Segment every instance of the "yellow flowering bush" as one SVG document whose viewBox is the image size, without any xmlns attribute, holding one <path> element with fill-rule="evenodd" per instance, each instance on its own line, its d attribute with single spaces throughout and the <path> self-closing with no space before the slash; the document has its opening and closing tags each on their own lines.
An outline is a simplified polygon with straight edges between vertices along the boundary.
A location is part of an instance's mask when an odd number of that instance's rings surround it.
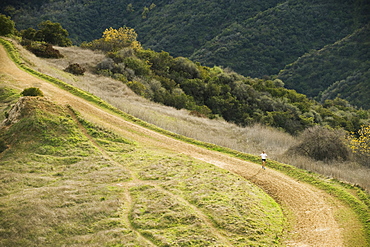
<svg viewBox="0 0 370 247">
<path fill-rule="evenodd" d="M 135 49 L 140 48 L 141 48 L 141 44 L 136 40 L 137 38 L 137 34 L 134 29 L 126 27 L 120 27 L 119 29 L 115 29 L 111 27 L 110 28 L 105 30 L 103 33 L 103 38 L 104 42 L 109 43 L 113 46 L 113 50 L 117 50 L 121 49 L 125 47 L 130 47 Z"/>
<path fill-rule="evenodd" d="M 365 154 L 370 155 L 370 125 L 366 126 L 367 125 L 362 125 L 358 132 L 358 137 L 353 134 L 351 135 L 350 142 L 350 146 L 352 150 L 356 153 Z"/>
<path fill-rule="evenodd" d="M 360 164 L 370 167 L 370 125 L 363 125 L 358 131 L 357 133 L 352 133 L 349 137 L 349 145 L 352 150 L 353 151 L 355 160 Z"/>
<path fill-rule="evenodd" d="M 115 52 L 124 48 L 127 47 L 135 49 L 142 49 L 141 43 L 137 41 L 137 34 L 134 29 L 126 27 L 120 27 L 118 30 L 111 27 L 104 31 L 101 39 L 98 39 L 88 43 L 81 44 L 81 47 L 89 48 L 94 50 L 97 49 L 110 52 Z"/>
</svg>

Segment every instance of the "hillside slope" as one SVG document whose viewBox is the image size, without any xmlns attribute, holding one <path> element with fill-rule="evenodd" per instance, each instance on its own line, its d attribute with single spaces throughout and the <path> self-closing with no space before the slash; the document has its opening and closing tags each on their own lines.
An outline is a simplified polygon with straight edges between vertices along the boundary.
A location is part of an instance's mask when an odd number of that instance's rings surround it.
<svg viewBox="0 0 370 247">
<path fill-rule="evenodd" d="M 44 98 L 22 97 L 11 109 L 1 132 L 1 137 L 7 140 L 10 147 L 1 155 L 1 173 L 6 179 L 0 183 L 1 211 L 4 216 L 0 218 L 1 232 L 0 246 L 69 246 L 78 244 L 78 246 L 152 246 L 181 245 L 204 246 L 210 245 L 237 246 L 251 245 L 255 243 L 270 245 L 278 244 L 277 239 L 282 236 L 283 216 L 279 207 L 270 197 L 266 197 L 262 191 L 239 177 L 216 167 L 166 150 L 145 147 L 85 121 L 68 107 L 57 105 Z"/>
<path fill-rule="evenodd" d="M 364 25 L 369 21 L 368 13 L 370 9 L 370 5 L 367 0 L 355 1 L 329 1 L 319 0 L 313 1 L 299 0 L 237 1 L 225 2 L 213 1 L 185 0 L 169 2 L 161 0 L 156 2 L 123 0 L 117 1 L 85 1 L 79 0 L 71 2 L 63 0 L 55 1 L 46 1 L 31 4 L 27 1 L 4 4 L 1 11 L 11 16 L 20 30 L 30 27 L 36 27 L 40 20 L 50 20 L 61 23 L 68 31 L 75 43 L 97 39 L 106 28 L 127 26 L 135 29 L 139 35 L 139 40 L 145 47 L 160 51 L 164 50 L 174 56 L 185 56 L 210 66 L 214 65 L 228 67 L 246 76 L 259 77 L 266 75 L 275 75 L 286 65 L 291 63 L 312 49 L 320 49 L 326 45 L 331 44 L 345 37 Z M 4 7 L 12 4 L 14 8 Z"/>
<path fill-rule="evenodd" d="M 120 136 L 149 150 L 162 150 L 167 153 L 180 153 L 230 171 L 250 180 L 262 188 L 289 212 L 292 216 L 292 227 L 287 234 L 289 238 L 286 244 L 293 246 L 301 245 L 318 246 L 344 246 L 346 239 L 341 235 L 361 237 L 361 229 L 346 224 L 354 223 L 355 217 L 351 217 L 354 221 L 348 222 L 341 222 L 340 226 L 335 217 L 336 213 L 341 210 L 348 210 L 339 202 L 327 194 L 307 184 L 299 182 L 287 176 L 273 170 L 262 171 L 260 166 L 246 161 L 179 141 L 129 122 L 118 116 L 67 92 L 47 82 L 29 75 L 17 67 L 10 60 L 1 46 L 0 53 L 0 69 L 4 82 L 9 82 L 9 86 L 19 90 L 32 86 L 40 87 L 47 97 L 62 105 L 68 104 L 74 109 L 80 113 L 82 118 L 96 125 L 112 130 Z M 160 179 L 166 180 L 170 174 L 162 174 Z M 132 183 L 127 183 L 123 186 L 132 186 Z M 344 233 L 341 228 L 351 232 Z M 146 174 L 147 177 L 154 174 Z"/>
<path fill-rule="evenodd" d="M 287 66 L 279 73 L 278 77 L 284 81 L 286 87 L 291 88 L 310 97 L 316 98 L 322 102 L 328 99 L 334 99 L 338 97 L 345 99 L 352 104 L 363 107 L 370 110 L 369 88 L 370 82 L 369 76 L 370 70 L 369 57 L 370 59 L 370 24 L 341 40 L 333 44 L 328 45 L 321 49 L 312 51 L 303 56 L 298 60 Z M 313 82 L 316 87 L 311 87 Z"/>
</svg>

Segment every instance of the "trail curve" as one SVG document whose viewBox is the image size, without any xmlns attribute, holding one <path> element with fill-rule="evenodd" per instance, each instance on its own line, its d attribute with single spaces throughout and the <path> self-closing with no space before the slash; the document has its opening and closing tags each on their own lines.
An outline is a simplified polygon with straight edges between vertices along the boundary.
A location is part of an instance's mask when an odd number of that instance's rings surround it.
<svg viewBox="0 0 370 247">
<path fill-rule="evenodd" d="M 334 199 L 322 191 L 310 185 L 302 183 L 274 170 L 262 170 L 260 165 L 245 161 L 176 140 L 127 121 L 116 115 L 100 108 L 59 88 L 52 84 L 33 76 L 18 68 L 8 56 L 4 48 L 0 45 L 0 78 L 14 88 L 21 89 L 37 86 L 44 92 L 45 96 L 60 104 L 70 105 L 86 119 L 99 125 L 109 128 L 126 137 L 148 147 L 168 149 L 177 152 L 202 160 L 243 176 L 263 189 L 291 214 L 290 219 L 294 219 L 288 233 L 289 238 L 284 244 L 288 246 L 305 247 L 303 246 L 338 247 L 344 246 L 341 229 L 334 216 L 333 203 Z"/>
</svg>

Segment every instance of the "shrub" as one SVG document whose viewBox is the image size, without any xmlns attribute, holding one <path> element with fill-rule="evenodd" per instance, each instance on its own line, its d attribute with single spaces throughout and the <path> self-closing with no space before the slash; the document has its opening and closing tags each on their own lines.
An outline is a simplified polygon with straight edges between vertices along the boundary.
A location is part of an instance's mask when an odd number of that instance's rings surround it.
<svg viewBox="0 0 370 247">
<path fill-rule="evenodd" d="M 51 44 L 44 43 L 40 42 L 28 42 L 27 46 L 26 44 L 26 49 L 27 49 L 36 55 L 36 56 L 46 58 L 61 58 L 63 57 L 58 50 L 54 49 Z"/>
<path fill-rule="evenodd" d="M 99 65 L 98 63 L 96 67 L 98 70 L 113 70 L 115 64 L 113 59 L 109 58 L 104 59 L 101 63 L 100 61 Z"/>
<path fill-rule="evenodd" d="M 11 18 L 6 16 L 2 14 L 0 14 L 0 35 L 2 36 L 14 34 L 16 32 L 15 25 L 14 21 L 11 20 Z"/>
<path fill-rule="evenodd" d="M 200 72 L 196 64 L 190 60 L 186 58 L 182 57 L 178 57 L 174 59 L 174 62 L 171 68 L 174 72 L 175 71 L 179 73 L 186 78 L 190 79 L 199 78 L 200 78 Z"/>
<path fill-rule="evenodd" d="M 68 38 L 69 34 L 67 30 L 62 27 L 60 23 L 55 23 L 49 20 L 48 20 L 41 22 L 39 25 L 40 29 L 36 35 L 37 40 L 42 41 L 44 41 L 51 44 L 61 46 L 68 46 L 72 45 L 72 41 Z"/>
<path fill-rule="evenodd" d="M 362 164 L 370 167 L 370 125 L 363 125 L 358 131 L 357 133 L 353 133 L 353 134 L 349 136 L 349 145 L 355 154 L 356 161 Z"/>
<path fill-rule="evenodd" d="M 124 62 L 127 67 L 130 68 L 135 71 L 135 74 L 139 76 L 147 76 L 151 74 L 150 65 L 146 63 L 146 62 L 134 57 L 129 57 L 125 58 Z"/>
<path fill-rule="evenodd" d="M 6 142 L 2 139 L 0 139 L 0 153 L 6 150 L 8 147 L 6 144 Z"/>
<path fill-rule="evenodd" d="M 344 140 L 344 132 L 337 130 L 331 130 L 327 128 L 320 126 L 316 126 L 306 129 L 301 135 L 301 141 L 298 145 L 294 146 L 287 151 L 310 157 L 316 160 L 326 161 L 335 160 L 349 160 L 351 152 L 350 151 Z"/>
<path fill-rule="evenodd" d="M 25 89 L 21 92 L 21 95 L 26 96 L 44 96 L 42 91 L 38 88 L 33 87 Z"/>
<path fill-rule="evenodd" d="M 74 64 L 71 64 L 66 68 L 63 70 L 69 73 L 71 73 L 75 75 L 83 75 L 85 73 L 86 69 L 82 67 L 77 63 L 72 63 Z"/>
<path fill-rule="evenodd" d="M 142 83 L 135 81 L 129 81 L 127 84 L 128 87 L 134 92 L 138 95 L 143 96 L 145 95 L 145 89 L 146 89 L 144 85 Z"/>
</svg>

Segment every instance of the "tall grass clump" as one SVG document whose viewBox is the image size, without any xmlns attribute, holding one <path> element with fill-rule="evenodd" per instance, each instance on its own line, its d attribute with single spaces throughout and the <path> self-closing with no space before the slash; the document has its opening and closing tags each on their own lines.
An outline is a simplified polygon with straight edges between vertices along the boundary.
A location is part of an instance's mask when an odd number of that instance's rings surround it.
<svg viewBox="0 0 370 247">
<path fill-rule="evenodd" d="M 39 88 L 33 87 L 25 89 L 21 92 L 21 95 L 26 96 L 39 96 L 43 97 L 44 95 L 42 91 Z"/>
</svg>

